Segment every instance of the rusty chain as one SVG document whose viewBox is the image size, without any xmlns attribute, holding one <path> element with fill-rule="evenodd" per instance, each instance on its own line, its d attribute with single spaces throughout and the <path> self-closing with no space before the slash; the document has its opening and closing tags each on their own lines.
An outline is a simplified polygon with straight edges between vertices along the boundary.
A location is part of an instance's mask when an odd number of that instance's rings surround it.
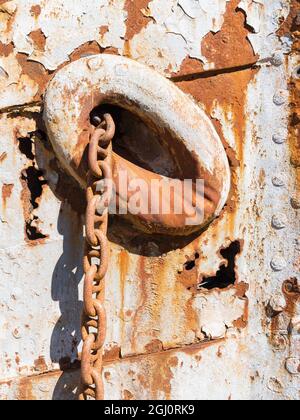
<svg viewBox="0 0 300 420">
<path fill-rule="evenodd" d="M 108 209 L 112 196 L 112 142 L 115 132 L 115 124 L 110 114 L 104 114 L 103 119 L 95 116 L 94 120 L 97 126 L 90 140 L 88 156 L 89 169 L 87 179 L 86 238 L 84 260 L 83 264 L 84 272 L 84 287 L 82 323 L 82 329 L 83 347 L 81 357 L 81 385 L 80 400 L 86 400 L 90 398 L 101 401 L 104 397 L 104 391 L 102 375 L 103 350 L 106 334 L 106 312 L 104 304 L 105 296 L 105 277 L 108 269 L 109 253 L 109 248 L 107 236 L 108 216 Z"/>
</svg>

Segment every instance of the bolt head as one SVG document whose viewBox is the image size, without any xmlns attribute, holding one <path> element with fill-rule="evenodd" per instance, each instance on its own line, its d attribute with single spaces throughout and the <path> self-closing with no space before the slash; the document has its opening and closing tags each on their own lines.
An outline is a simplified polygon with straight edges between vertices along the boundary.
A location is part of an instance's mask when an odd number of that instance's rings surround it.
<svg viewBox="0 0 300 420">
<path fill-rule="evenodd" d="M 296 193 L 291 199 L 291 204 L 294 209 L 300 209 L 300 193 Z"/>
<path fill-rule="evenodd" d="M 273 271 L 278 272 L 282 271 L 287 267 L 287 263 L 286 261 L 283 257 L 278 255 L 273 258 L 271 262 L 271 267 Z"/>
<path fill-rule="evenodd" d="M 269 303 L 271 307 L 274 311 L 279 313 L 284 311 L 286 307 L 286 301 L 283 295 L 281 294 L 276 294 L 276 295 L 272 297 Z"/>
<path fill-rule="evenodd" d="M 278 177 L 273 177 L 272 180 L 273 185 L 276 187 L 282 187 L 285 185 L 285 181 L 282 178 Z"/>
<path fill-rule="evenodd" d="M 288 358 L 286 361 L 286 368 L 289 373 L 293 375 L 299 375 L 300 373 L 300 359 L 298 358 Z"/>
<path fill-rule="evenodd" d="M 272 57 L 271 60 L 272 65 L 276 67 L 280 67 L 284 62 L 284 55 L 280 52 L 275 52 Z"/>
<path fill-rule="evenodd" d="M 274 229 L 280 230 L 286 228 L 288 222 L 287 221 L 287 217 L 283 214 L 276 214 L 278 215 L 274 215 L 272 219 L 272 225 Z"/>
<path fill-rule="evenodd" d="M 278 106 L 282 106 L 283 105 L 287 102 L 288 96 L 288 92 L 285 90 L 280 90 L 274 95 L 273 100 L 274 104 Z"/>
<path fill-rule="evenodd" d="M 284 144 L 286 142 L 287 138 L 286 134 L 282 132 L 278 133 L 277 133 L 272 136 L 273 142 L 276 144 Z"/>
</svg>

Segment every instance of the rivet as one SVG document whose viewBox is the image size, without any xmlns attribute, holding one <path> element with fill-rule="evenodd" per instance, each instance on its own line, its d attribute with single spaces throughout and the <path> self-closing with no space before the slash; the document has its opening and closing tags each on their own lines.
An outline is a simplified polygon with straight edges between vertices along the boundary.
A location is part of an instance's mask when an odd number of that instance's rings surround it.
<svg viewBox="0 0 300 420">
<path fill-rule="evenodd" d="M 278 393 L 280 394 L 283 390 L 283 386 L 279 379 L 274 377 L 270 378 L 267 385 L 268 389 L 272 391 L 273 392 Z"/>
<path fill-rule="evenodd" d="M 285 259 L 282 257 L 278 255 L 273 258 L 271 262 L 271 269 L 272 267 L 273 271 L 278 272 L 282 271 L 287 267 L 287 263 Z"/>
<path fill-rule="evenodd" d="M 18 328 L 14 328 L 16 329 L 12 332 L 13 337 L 16 339 L 21 339 L 22 337 L 20 330 Z"/>
<path fill-rule="evenodd" d="M 283 90 L 280 90 L 274 95 L 273 100 L 274 104 L 278 106 L 281 106 L 285 104 L 287 100 L 288 96 L 288 95 L 287 91 Z"/>
<path fill-rule="evenodd" d="M 294 209 L 300 209 L 300 193 L 296 193 L 291 199 L 291 204 Z"/>
<path fill-rule="evenodd" d="M 272 136 L 272 138 L 274 142 L 274 143 L 279 144 L 284 144 L 286 142 L 287 136 L 285 133 L 281 132 L 277 133 Z"/>
<path fill-rule="evenodd" d="M 286 228 L 288 222 L 286 216 L 283 214 L 277 214 L 272 217 L 272 225 L 274 229 L 280 230 Z"/>
<path fill-rule="evenodd" d="M 300 373 L 300 359 L 298 358 L 288 358 L 286 361 L 286 368 L 289 373 L 293 375 L 299 375 Z"/>
<path fill-rule="evenodd" d="M 50 386 L 47 384 L 45 383 L 40 384 L 38 386 L 39 390 L 43 393 L 46 393 L 50 391 Z"/>
<path fill-rule="evenodd" d="M 281 178 L 276 176 L 272 178 L 272 182 L 275 187 L 283 187 L 285 185 L 285 181 Z"/>
<path fill-rule="evenodd" d="M 283 312 L 286 307 L 286 301 L 283 295 L 282 294 L 278 294 L 274 296 L 273 296 L 270 301 L 269 304 L 273 311 L 278 312 L 278 313 Z"/>
<path fill-rule="evenodd" d="M 277 67 L 281 66 L 284 62 L 284 57 L 282 53 L 280 52 L 275 52 L 272 57 L 271 60 L 272 66 L 273 64 L 276 68 Z"/>
<path fill-rule="evenodd" d="M 281 352 L 286 350 L 288 346 L 288 339 L 285 335 L 278 332 L 272 335 L 272 345 L 276 351 Z"/>
</svg>

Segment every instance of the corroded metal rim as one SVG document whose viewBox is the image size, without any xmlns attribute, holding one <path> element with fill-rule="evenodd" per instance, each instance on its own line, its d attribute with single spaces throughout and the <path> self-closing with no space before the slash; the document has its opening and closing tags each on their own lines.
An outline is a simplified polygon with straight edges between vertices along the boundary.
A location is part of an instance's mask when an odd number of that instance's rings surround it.
<svg viewBox="0 0 300 420">
<path fill-rule="evenodd" d="M 181 178 L 203 179 L 217 195 L 214 208 L 214 214 L 209 215 L 211 219 L 219 215 L 227 200 L 230 188 L 230 171 L 227 156 L 221 141 L 209 118 L 192 99 L 161 75 L 145 66 L 124 57 L 105 54 L 83 58 L 63 68 L 50 83 L 45 98 L 44 117 L 50 139 L 59 159 L 67 171 L 85 188 L 83 161 L 91 133 L 90 111 L 101 104 L 114 104 L 130 111 L 137 115 L 164 140 L 182 172 Z"/>
</svg>

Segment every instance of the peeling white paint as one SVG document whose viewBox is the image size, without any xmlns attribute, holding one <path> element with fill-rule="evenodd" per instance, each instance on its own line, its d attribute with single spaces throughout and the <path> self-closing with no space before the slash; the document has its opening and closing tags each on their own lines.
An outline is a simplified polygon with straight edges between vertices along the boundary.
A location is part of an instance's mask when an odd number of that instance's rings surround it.
<svg viewBox="0 0 300 420">
<path fill-rule="evenodd" d="M 155 23 L 151 22 L 138 34 L 136 34 L 130 43 L 130 51 L 132 58 L 154 67 L 158 71 L 168 74 L 179 71 L 182 63 L 185 58 L 189 56 L 201 60 L 209 68 L 213 67 L 213 63 L 209 63 L 203 55 L 201 51 L 201 43 L 204 37 L 210 32 L 216 32 L 220 30 L 224 21 L 223 16 L 225 12 L 228 0 L 206 0 L 202 1 L 188 0 L 166 0 L 162 2 L 159 0 L 154 0 L 149 3 L 148 9 L 146 14 L 154 19 Z"/>
<path fill-rule="evenodd" d="M 103 48 L 111 46 L 121 50 L 124 43 L 126 13 L 124 10 L 124 0 L 100 0 L 97 2 L 90 0 L 83 2 L 79 0 L 28 0 L 24 1 L 11 1 L 10 8 L 15 9 L 13 23 L 9 32 L 10 39 L 14 44 L 17 51 L 27 54 L 31 60 L 41 63 L 49 70 L 55 70 L 61 64 L 69 59 L 69 55 L 77 48 L 86 42 L 96 40 Z M 46 38 L 45 51 L 39 51 L 29 37 L 30 33 L 40 29 Z M 35 16 L 31 10 L 31 6 L 41 6 L 41 12 L 39 16 Z M 106 26 L 110 29 L 102 36 L 100 33 L 101 28 Z M 5 32 L 0 38 L 2 42 L 7 40 L 8 35 Z"/>
<path fill-rule="evenodd" d="M 286 19 L 290 10 L 288 1 L 276 0 L 242 0 L 239 5 L 240 8 L 246 12 L 246 21 L 253 29 L 255 33 L 253 34 L 249 34 L 248 37 L 251 43 L 255 53 L 259 55 L 261 59 L 270 58 L 276 52 L 277 48 L 280 49 L 278 45 L 278 38 L 275 32 L 279 29 L 282 19 Z"/>
</svg>

